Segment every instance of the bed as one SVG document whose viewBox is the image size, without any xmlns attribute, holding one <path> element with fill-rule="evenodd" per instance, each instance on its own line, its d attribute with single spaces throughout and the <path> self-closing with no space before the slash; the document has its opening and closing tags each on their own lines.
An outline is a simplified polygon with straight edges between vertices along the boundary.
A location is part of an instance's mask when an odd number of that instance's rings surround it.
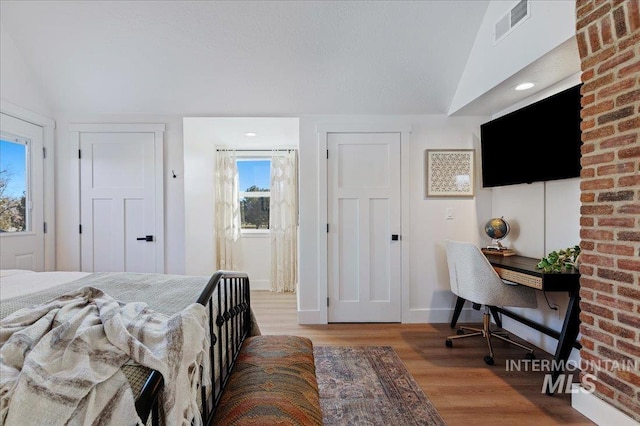
<svg viewBox="0 0 640 426">
<path fill-rule="evenodd" d="M 129 273 L 41 272 L 3 269 L 0 274 L 0 365 L 3 374 L 0 383 L 0 424 L 26 424 L 44 419 L 63 418 L 99 420 L 106 415 L 120 417 L 108 419 L 107 424 L 210 424 L 238 352 L 245 337 L 261 334 L 250 309 L 249 279 L 243 272 L 219 271 L 211 276 Z M 76 330 L 74 321 L 83 324 L 76 329 L 90 330 L 56 353 L 65 339 L 50 332 L 37 334 L 37 343 L 45 342 L 49 345 L 33 344 L 34 336 L 26 345 L 24 336 L 45 324 L 48 330 Z M 65 362 L 72 373 L 59 375 Z M 40 388 L 46 383 L 53 382 L 54 391 Z M 79 397 L 71 389 L 89 387 L 79 391 Z M 101 328 L 97 336 L 94 327 Z M 70 376 L 75 386 L 69 386 Z M 21 358 L 20 350 L 28 355 Z"/>
</svg>

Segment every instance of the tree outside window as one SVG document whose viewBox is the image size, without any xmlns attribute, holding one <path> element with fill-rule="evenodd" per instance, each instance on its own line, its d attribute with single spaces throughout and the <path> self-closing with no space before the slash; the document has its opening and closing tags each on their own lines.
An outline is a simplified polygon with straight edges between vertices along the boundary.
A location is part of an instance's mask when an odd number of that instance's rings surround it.
<svg viewBox="0 0 640 426">
<path fill-rule="evenodd" d="M 241 220 L 241 226 L 243 230 L 269 230 L 270 192 L 270 159 L 252 157 L 250 158 L 237 159 L 238 172 L 239 178 L 239 189 Z"/>
<path fill-rule="evenodd" d="M 0 143 L 0 232 L 23 232 L 27 230 L 27 212 L 26 208 L 27 188 L 26 170 L 27 158 L 27 145 L 23 143 L 9 141 L 1 138 Z"/>
</svg>

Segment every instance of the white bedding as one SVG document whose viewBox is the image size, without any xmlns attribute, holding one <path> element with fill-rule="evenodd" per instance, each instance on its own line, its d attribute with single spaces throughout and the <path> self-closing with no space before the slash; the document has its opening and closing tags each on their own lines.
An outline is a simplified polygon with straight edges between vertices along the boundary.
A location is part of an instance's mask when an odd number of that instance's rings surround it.
<svg viewBox="0 0 640 426">
<path fill-rule="evenodd" d="M 8 269 L 10 270 L 0 270 L 0 300 L 3 300 L 40 291 L 76 280 L 92 274 L 87 272 L 64 271 L 44 272 L 36 272 L 28 270 Z"/>
<path fill-rule="evenodd" d="M 149 310 L 144 302 L 120 303 L 97 288 L 86 286 L 39 305 L 17 311 L 0 321 L 0 424 L 15 425 L 36 425 L 45 422 L 49 425 L 130 424 L 143 425 L 137 414 L 133 392 L 128 380 L 121 368 L 126 364 L 135 363 L 160 372 L 165 380 L 160 397 L 160 403 L 166 425 L 202 425 L 197 401 L 199 372 L 208 355 L 209 341 L 206 334 L 207 312 L 204 306 L 193 303 L 172 317 Z"/>
<path fill-rule="evenodd" d="M 120 307 L 135 306 L 144 306 L 144 315 L 171 319 L 167 324 L 171 327 L 185 323 L 185 319 L 178 321 L 173 319 L 189 314 L 191 310 L 198 310 L 195 320 L 184 330 L 187 347 L 180 350 L 181 356 L 172 355 L 168 363 L 161 362 L 157 365 L 132 356 L 117 374 L 121 378 L 126 376 L 132 395 L 137 395 L 147 377 L 148 370 L 142 370 L 139 365 L 160 371 L 165 379 L 165 391 L 174 385 L 182 383 L 173 398 L 161 399 L 161 424 L 178 425 L 177 416 L 185 416 L 187 425 L 200 423 L 199 403 L 195 393 L 195 386 L 199 386 L 199 376 L 194 375 L 204 367 L 204 385 L 211 385 L 211 379 L 208 370 L 208 314 L 203 306 L 195 303 L 210 278 L 205 276 L 129 273 L 97 273 L 60 271 L 52 272 L 36 272 L 24 270 L 0 270 L 0 351 L 4 352 L 0 358 L 0 396 L 0 415 L 9 415 L 9 395 L 4 391 L 3 380 L 12 378 L 4 374 L 5 352 L 24 354 L 14 351 L 2 341 L 9 335 L 14 315 L 30 315 L 36 306 L 47 306 L 57 300 L 67 301 L 69 295 L 88 288 L 104 293 L 105 299 L 117 300 Z M 157 344 L 165 337 L 171 335 L 166 330 L 153 334 L 154 321 L 148 321 L 136 312 L 136 324 L 126 325 L 127 333 L 113 333 L 113 345 L 127 349 L 130 341 L 114 343 L 117 339 L 131 334 L 136 327 L 140 327 L 140 341 L 145 341 L 144 346 L 154 347 L 153 353 L 161 355 L 168 352 Z M 21 406 L 27 413 L 35 405 L 31 399 Z M 27 415 L 17 407 L 14 412 L 21 417 Z M 98 315 L 100 321 L 92 319 L 88 320 L 90 324 L 98 325 L 102 318 Z M 47 359 L 60 357 L 46 353 L 42 356 Z M 195 359 L 185 355 L 187 350 L 196 355 Z M 133 424 L 136 411 L 129 410 Z M 96 302 L 90 309 L 101 311 Z M 146 338 L 157 339 L 147 343 Z M 21 393 L 17 400 L 25 399 Z M 35 413 L 41 414 L 39 405 Z M 143 352 L 137 351 L 132 355 L 139 355 Z M 172 406 L 183 408 L 175 411 Z M 19 320 L 22 327 L 25 321 Z M 10 383 L 6 387 L 13 389 Z M 0 417 L 0 426 L 4 422 Z M 61 410 L 53 409 L 56 413 Z M 96 398 L 88 397 L 92 401 Z"/>
</svg>

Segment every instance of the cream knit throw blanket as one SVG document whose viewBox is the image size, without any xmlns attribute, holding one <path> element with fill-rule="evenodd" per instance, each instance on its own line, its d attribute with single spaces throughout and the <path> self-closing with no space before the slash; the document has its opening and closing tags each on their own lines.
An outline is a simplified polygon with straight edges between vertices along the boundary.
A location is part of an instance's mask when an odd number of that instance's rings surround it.
<svg viewBox="0 0 640 426">
<path fill-rule="evenodd" d="M 164 376 L 164 387 L 160 403 L 164 410 L 164 424 L 172 425 L 200 425 L 201 419 L 197 404 L 197 377 L 201 363 L 205 361 L 209 347 L 206 330 L 206 309 L 198 304 L 193 304 L 171 317 L 149 310 L 144 303 L 120 303 L 97 288 L 84 287 L 32 308 L 19 310 L 0 321 L 0 425 L 77 425 L 100 424 L 133 425 L 142 423 L 136 413 L 133 394 L 126 378 L 120 369 L 124 364 L 133 362 L 157 370 Z"/>
</svg>

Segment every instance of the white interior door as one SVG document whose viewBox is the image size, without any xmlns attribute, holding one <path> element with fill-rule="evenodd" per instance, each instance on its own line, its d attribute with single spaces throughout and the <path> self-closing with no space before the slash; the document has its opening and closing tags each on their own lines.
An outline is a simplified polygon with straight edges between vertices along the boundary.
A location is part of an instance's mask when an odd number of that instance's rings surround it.
<svg viewBox="0 0 640 426">
<path fill-rule="evenodd" d="M 400 133 L 329 133 L 327 137 L 328 157 L 328 273 L 328 322 L 401 322 L 401 243 L 400 239 L 401 221 L 400 170 Z"/>
<path fill-rule="evenodd" d="M 163 176 L 162 169 L 162 133 L 153 132 L 81 131 L 79 135 L 80 146 L 81 212 L 81 269 L 88 272 L 109 271 L 146 272 L 164 272 L 164 251 L 162 197 Z"/>
<path fill-rule="evenodd" d="M 0 265 L 0 269 L 24 269 L 38 271 L 43 271 L 45 266 L 44 217 L 44 171 L 43 128 L 5 114 L 0 114 Z"/>
</svg>

